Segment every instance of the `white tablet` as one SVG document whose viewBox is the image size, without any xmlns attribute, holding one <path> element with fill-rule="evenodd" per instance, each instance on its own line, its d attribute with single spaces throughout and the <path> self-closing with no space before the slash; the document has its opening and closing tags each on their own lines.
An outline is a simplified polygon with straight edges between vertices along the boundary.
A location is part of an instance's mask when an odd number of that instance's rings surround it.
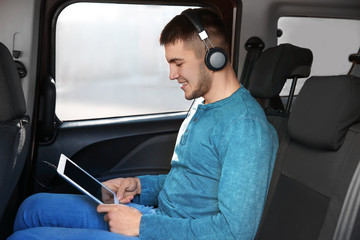
<svg viewBox="0 0 360 240">
<path fill-rule="evenodd" d="M 119 203 L 116 197 L 116 194 L 96 179 L 81 168 L 68 158 L 65 155 L 61 154 L 58 165 L 57 170 L 58 174 L 82 192 L 87 195 L 94 200 L 99 204 L 117 204 Z M 108 196 L 105 199 L 104 196 Z"/>
</svg>

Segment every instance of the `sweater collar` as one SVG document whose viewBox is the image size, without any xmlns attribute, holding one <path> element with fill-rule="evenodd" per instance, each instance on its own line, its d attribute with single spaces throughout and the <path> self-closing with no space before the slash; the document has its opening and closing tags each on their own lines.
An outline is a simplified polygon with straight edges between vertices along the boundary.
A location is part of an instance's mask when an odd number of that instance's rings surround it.
<svg viewBox="0 0 360 240">
<path fill-rule="evenodd" d="M 228 97 L 215 102 L 204 105 L 204 100 L 202 100 L 201 104 L 198 105 L 199 109 L 204 109 L 202 110 L 210 109 L 222 106 L 223 105 L 233 101 L 234 100 L 238 98 L 244 93 L 246 92 L 246 90 L 242 85 L 240 88 L 236 90 L 233 94 Z"/>
</svg>

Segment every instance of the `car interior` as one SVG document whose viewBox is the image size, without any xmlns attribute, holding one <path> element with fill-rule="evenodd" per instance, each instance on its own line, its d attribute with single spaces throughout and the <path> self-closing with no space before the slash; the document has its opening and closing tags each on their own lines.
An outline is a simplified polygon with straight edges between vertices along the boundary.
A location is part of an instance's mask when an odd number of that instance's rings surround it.
<svg viewBox="0 0 360 240">
<path fill-rule="evenodd" d="M 159 32 L 170 19 L 186 8 L 208 7 L 216 11 L 223 17 L 231 47 L 230 61 L 242 86 L 248 89 L 262 107 L 269 121 L 278 132 L 279 148 L 262 218 L 255 239 L 298 240 L 354 240 L 360 237 L 360 0 L 181 0 L 144 0 L 140 1 L 108 0 L 0 0 L 0 20 L 2 24 L 0 37 L 0 239 L 6 239 L 13 232 L 12 228 L 18 207 L 26 197 L 39 192 L 64 193 L 80 193 L 76 189 L 63 180 L 48 163 L 57 166 L 60 155 L 64 154 L 100 181 L 118 177 L 164 174 L 168 172 L 179 128 L 193 102 L 184 100 L 181 91 L 175 82 L 168 79 L 168 69 L 162 48 L 158 42 Z"/>
</svg>

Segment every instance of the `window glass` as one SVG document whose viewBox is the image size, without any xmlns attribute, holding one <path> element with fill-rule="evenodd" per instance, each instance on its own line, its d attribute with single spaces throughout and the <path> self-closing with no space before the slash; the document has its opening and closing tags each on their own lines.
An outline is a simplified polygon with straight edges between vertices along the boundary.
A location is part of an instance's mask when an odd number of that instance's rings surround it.
<svg viewBox="0 0 360 240">
<path fill-rule="evenodd" d="M 102 3 L 76 3 L 68 6 L 59 15 L 56 26 L 56 48 L 55 77 L 57 92 L 56 115 L 63 121 L 70 120 L 89 119 L 122 116 L 181 111 L 187 110 L 191 103 L 185 99 L 182 91 L 176 81 L 170 81 L 168 65 L 165 59 L 163 47 L 159 45 L 159 38 L 161 31 L 168 21 L 188 7 L 184 6 L 160 6 Z"/>
<path fill-rule="evenodd" d="M 352 64 L 347 60 L 350 54 L 358 52 L 360 45 L 360 21 L 358 20 L 335 19 L 323 18 L 297 17 L 281 17 L 278 22 L 278 28 L 282 31 L 282 35 L 278 39 L 278 44 L 289 43 L 300 47 L 309 48 L 313 54 L 313 62 L 311 72 L 311 76 L 348 74 Z M 282 96 L 287 96 L 289 92 L 291 84 L 291 80 L 288 80 L 280 94 Z M 298 93 L 306 79 L 299 79 L 296 88 L 295 94 Z"/>
</svg>

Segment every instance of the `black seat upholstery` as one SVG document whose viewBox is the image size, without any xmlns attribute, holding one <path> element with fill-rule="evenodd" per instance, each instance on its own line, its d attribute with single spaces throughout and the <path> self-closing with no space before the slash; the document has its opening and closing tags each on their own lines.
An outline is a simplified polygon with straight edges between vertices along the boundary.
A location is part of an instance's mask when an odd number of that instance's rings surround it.
<svg viewBox="0 0 360 240">
<path fill-rule="evenodd" d="M 282 44 L 278 46 L 266 49 L 259 57 L 254 67 L 250 78 L 249 87 L 251 94 L 261 102 L 269 122 L 274 126 L 277 131 L 280 141 L 286 132 L 288 113 L 284 108 L 279 97 L 279 95 L 287 79 L 304 78 L 309 76 L 313 58 L 311 50 L 305 48 L 301 48 L 290 44 Z M 293 87 L 295 86 L 296 82 L 293 82 Z M 274 100 L 278 103 L 274 105 Z"/>
<path fill-rule="evenodd" d="M 305 78 L 309 77 L 313 58 L 311 50 L 305 48 L 301 48 L 290 44 L 282 44 L 278 46 L 266 49 L 258 59 L 251 74 L 249 85 L 249 90 L 254 97 L 267 100 L 278 97 L 287 79 Z M 293 85 L 297 84 L 293 81 Z M 264 107 L 268 109 L 268 106 Z"/>
<path fill-rule="evenodd" d="M 304 239 L 308 240 L 315 239 L 332 239 L 334 233 L 349 184 L 360 159 L 360 78 L 347 75 L 345 76 L 319 77 L 312 77 L 306 81 L 298 96 L 289 118 L 287 137 L 281 142 L 280 149 L 283 144 L 282 152 L 278 154 L 277 162 L 282 162 L 278 165 L 279 177 L 273 179 L 271 184 L 275 186 L 273 194 L 269 194 L 267 201 L 268 210 L 264 212 L 263 222 L 259 229 L 257 239 Z"/>
<path fill-rule="evenodd" d="M 25 100 L 19 76 L 13 59 L 7 47 L 0 42 L 0 197 L 0 217 L 2 216 L 8 202 L 23 169 L 26 156 L 26 151 L 24 151 L 24 146 L 28 145 L 28 139 L 27 135 L 29 131 L 28 123 L 29 119 L 26 115 L 26 107 Z"/>
<path fill-rule="evenodd" d="M 252 73 L 249 86 L 249 90 L 253 96 L 259 100 L 263 107 L 268 120 L 276 129 L 280 143 L 277 156 L 281 155 L 287 146 L 288 133 L 287 128 L 289 113 L 289 109 L 286 111 L 280 99 L 279 95 L 287 79 L 295 79 L 292 83 L 292 88 L 295 88 L 297 78 L 304 78 L 309 76 L 311 68 L 313 57 L 311 50 L 305 48 L 301 48 L 290 44 L 282 44 L 278 46 L 266 49 L 258 59 Z M 276 186 L 275 184 L 280 175 L 280 171 L 282 162 L 278 160 L 275 162 L 274 171 L 272 177 L 272 181 L 268 193 L 268 198 L 271 198 L 274 192 Z M 265 215 L 269 207 L 269 202 L 267 202 L 264 209 L 264 213 Z M 292 106 L 290 100 L 294 96 L 289 96 L 288 107 Z M 263 224 L 264 216 L 261 221 L 260 226 Z M 281 144 L 284 138 L 285 140 L 285 144 Z M 276 101 L 274 105 L 274 100 Z"/>
</svg>

